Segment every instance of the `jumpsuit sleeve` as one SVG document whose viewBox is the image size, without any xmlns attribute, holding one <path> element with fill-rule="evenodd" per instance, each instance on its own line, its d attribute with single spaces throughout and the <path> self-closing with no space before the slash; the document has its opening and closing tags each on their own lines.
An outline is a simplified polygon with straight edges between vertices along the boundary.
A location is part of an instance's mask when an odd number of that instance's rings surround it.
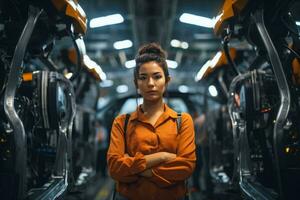
<svg viewBox="0 0 300 200">
<path fill-rule="evenodd" d="M 179 138 L 177 150 L 177 157 L 173 160 L 162 164 L 153 168 L 152 167 L 152 172 L 153 176 L 149 179 L 161 187 L 167 187 L 172 185 L 178 182 L 181 182 L 185 180 L 190 176 L 191 176 L 195 167 L 195 163 L 196 159 L 195 150 L 194 125 L 191 116 L 188 114 L 182 114 L 182 121 Z"/>
<path fill-rule="evenodd" d="M 146 161 L 143 154 L 138 152 L 132 157 L 126 157 L 123 155 L 127 152 L 124 152 L 125 148 L 124 136 L 124 132 L 123 128 L 125 119 L 125 115 L 121 115 L 115 119 L 113 123 L 111 132 L 110 143 L 108 151 L 107 156 L 108 169 L 111 177 L 116 180 L 122 182 L 127 182 L 127 183 L 136 181 L 138 178 L 138 174 L 146 169 Z"/>
</svg>

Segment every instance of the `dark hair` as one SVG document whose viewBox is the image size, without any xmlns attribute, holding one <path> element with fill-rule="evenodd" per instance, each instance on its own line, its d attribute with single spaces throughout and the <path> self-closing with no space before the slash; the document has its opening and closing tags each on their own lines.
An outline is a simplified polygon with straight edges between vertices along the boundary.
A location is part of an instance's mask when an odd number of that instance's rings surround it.
<svg viewBox="0 0 300 200">
<path fill-rule="evenodd" d="M 136 65 L 135 69 L 134 70 L 134 82 L 137 87 L 137 82 L 138 74 L 140 67 L 145 63 L 149 62 L 154 61 L 159 64 L 159 65 L 163 70 L 165 76 L 167 81 L 167 77 L 169 77 L 169 73 L 166 61 L 167 54 L 166 53 L 159 44 L 155 43 L 148 43 L 150 44 L 143 45 L 138 51 L 138 53 L 135 59 Z"/>
</svg>

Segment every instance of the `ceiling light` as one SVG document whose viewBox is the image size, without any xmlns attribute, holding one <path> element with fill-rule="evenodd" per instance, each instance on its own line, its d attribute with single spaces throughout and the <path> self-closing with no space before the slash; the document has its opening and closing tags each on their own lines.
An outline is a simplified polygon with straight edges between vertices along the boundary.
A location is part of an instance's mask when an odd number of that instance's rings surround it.
<svg viewBox="0 0 300 200">
<path fill-rule="evenodd" d="M 174 69 L 178 67 L 178 63 L 175 61 L 170 60 L 166 60 L 168 68 L 170 68 Z"/>
<path fill-rule="evenodd" d="M 118 41 L 113 44 L 114 48 L 118 50 L 123 49 L 129 48 L 132 47 L 133 44 L 131 40 L 125 40 L 121 41 Z"/>
<path fill-rule="evenodd" d="M 296 21 L 296 25 L 299 26 L 300 26 L 300 21 Z"/>
<path fill-rule="evenodd" d="M 210 85 L 208 89 L 211 96 L 216 97 L 218 94 L 218 92 L 215 86 L 214 85 Z"/>
<path fill-rule="evenodd" d="M 170 44 L 172 47 L 177 48 L 187 49 L 189 46 L 187 42 L 183 42 L 176 39 L 172 39 L 174 40 L 171 40 Z"/>
<path fill-rule="evenodd" d="M 187 42 L 181 42 L 181 48 L 186 49 L 190 46 L 189 45 Z"/>
<path fill-rule="evenodd" d="M 91 19 L 90 24 L 90 28 L 102 27 L 103 26 L 116 24 L 121 23 L 124 21 L 124 17 L 123 19 L 122 15 L 118 14 L 112 14 L 114 15 L 110 15 L 102 17 L 95 18 Z"/>
<path fill-rule="evenodd" d="M 178 87 L 178 91 L 182 93 L 188 93 L 189 91 L 189 87 L 185 85 L 181 85 Z"/>
<path fill-rule="evenodd" d="M 111 80 L 107 80 L 107 79 L 99 83 L 100 87 L 104 88 L 113 86 L 113 81 Z"/>
<path fill-rule="evenodd" d="M 172 45 L 170 46 L 177 48 L 181 46 L 181 42 L 179 40 L 173 39 L 174 40 L 171 40 L 170 44 Z"/>
<path fill-rule="evenodd" d="M 129 60 L 125 62 L 125 67 L 128 68 L 133 68 L 137 65 L 136 64 L 135 60 Z"/>
<path fill-rule="evenodd" d="M 213 28 L 215 23 L 215 20 L 210 18 L 200 16 L 187 13 L 183 13 L 180 17 L 179 19 L 181 22 L 190 24 L 200 26 L 209 28 Z"/>
<path fill-rule="evenodd" d="M 128 90 L 128 86 L 126 85 L 119 85 L 118 87 L 117 85 L 116 91 L 119 93 L 126 93 Z"/>
</svg>

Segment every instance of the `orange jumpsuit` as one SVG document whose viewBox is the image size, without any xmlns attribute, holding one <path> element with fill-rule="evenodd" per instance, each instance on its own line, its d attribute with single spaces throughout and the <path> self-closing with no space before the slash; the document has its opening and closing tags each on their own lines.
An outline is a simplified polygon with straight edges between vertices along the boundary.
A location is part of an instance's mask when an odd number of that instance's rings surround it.
<svg viewBox="0 0 300 200">
<path fill-rule="evenodd" d="M 122 195 L 132 200 L 169 200 L 182 199 L 185 195 L 187 191 L 185 181 L 193 173 L 196 158 L 195 153 L 194 130 L 193 122 L 191 116 L 186 113 L 182 113 L 181 126 L 178 134 L 176 121 L 177 113 L 164 104 L 164 112 L 157 121 L 154 126 L 148 122 L 140 108 L 131 114 L 128 123 L 126 134 L 127 152 L 124 152 L 124 131 L 125 115 L 120 115 L 114 120 L 112 128 L 110 144 L 107 156 L 108 166 L 111 177 L 117 181 L 117 191 Z M 146 161 L 143 156 L 150 154 L 163 151 L 177 154 L 177 158 L 152 168 L 153 177 L 149 178 L 138 176 L 142 172 L 146 169 Z M 130 157 L 125 157 L 124 153 L 128 153 Z"/>
</svg>

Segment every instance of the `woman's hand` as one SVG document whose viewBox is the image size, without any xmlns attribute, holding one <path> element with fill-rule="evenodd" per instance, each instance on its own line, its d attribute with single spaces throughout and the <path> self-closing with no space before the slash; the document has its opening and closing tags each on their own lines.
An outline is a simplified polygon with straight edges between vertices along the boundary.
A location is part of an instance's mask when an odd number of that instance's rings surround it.
<svg viewBox="0 0 300 200">
<path fill-rule="evenodd" d="M 158 165 L 164 162 L 166 162 L 172 160 L 176 158 L 176 154 L 165 152 L 156 152 L 158 153 L 149 154 L 144 156 L 144 157 L 146 160 L 146 169 L 148 169 Z"/>
<path fill-rule="evenodd" d="M 167 152 L 160 152 L 162 153 L 162 157 L 165 162 L 170 161 L 176 158 L 176 154 Z"/>
<path fill-rule="evenodd" d="M 146 157 L 147 166 L 148 165 L 146 170 L 141 173 L 140 172 L 140 176 L 147 177 L 152 177 L 152 170 L 151 168 L 162 163 L 170 161 L 176 158 L 176 154 L 167 152 L 160 152 L 156 153 L 144 156 Z"/>
</svg>

